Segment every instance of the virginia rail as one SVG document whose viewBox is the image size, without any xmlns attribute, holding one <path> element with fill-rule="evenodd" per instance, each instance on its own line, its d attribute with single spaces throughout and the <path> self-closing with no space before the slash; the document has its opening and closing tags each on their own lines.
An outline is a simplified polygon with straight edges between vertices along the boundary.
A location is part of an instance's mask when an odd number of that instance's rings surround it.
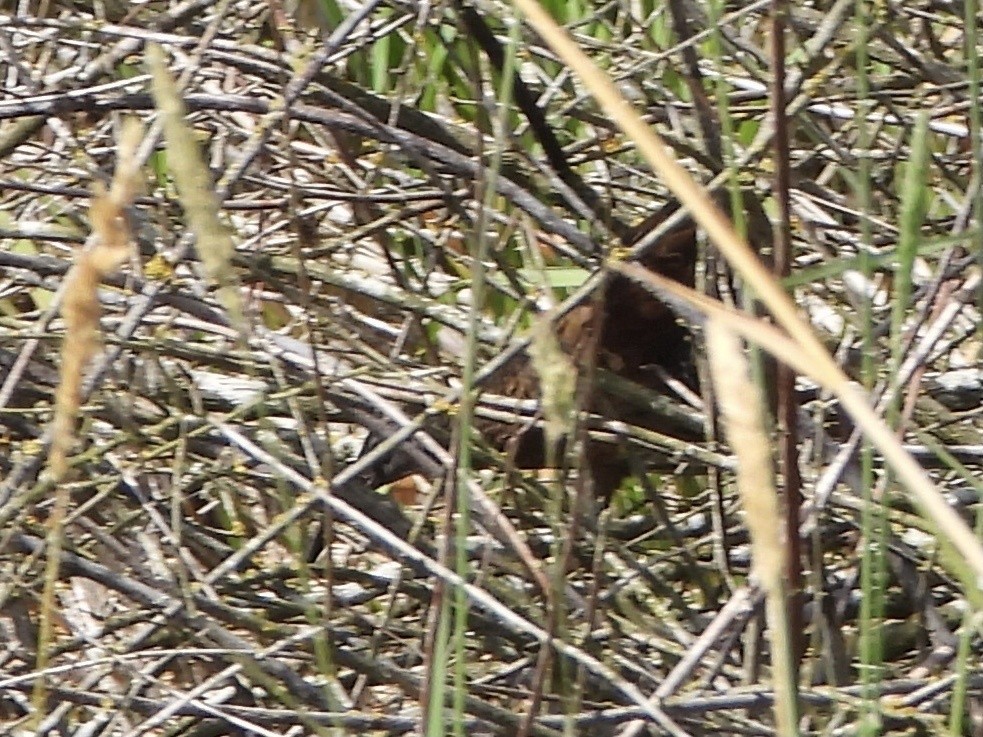
<svg viewBox="0 0 983 737">
<path fill-rule="evenodd" d="M 557 322 L 558 343 L 579 368 L 594 365 L 595 371 L 608 372 L 650 390 L 660 391 L 666 388 L 662 376 L 668 375 L 693 388 L 696 382 L 689 331 L 666 305 L 641 286 L 619 275 L 611 275 L 594 299 L 571 310 Z M 684 221 L 649 248 L 639 262 L 647 268 L 690 287 L 694 284 L 697 246 L 695 226 L 689 221 Z M 586 464 L 592 478 L 594 495 L 607 501 L 631 472 L 630 461 L 620 444 L 587 439 L 584 449 Z M 475 423 L 495 447 L 508 447 L 517 468 L 538 468 L 543 466 L 545 437 L 541 429 L 536 427 L 525 428 L 492 422 Z M 603 390 L 595 383 L 585 388 L 585 409 L 609 419 L 662 431 L 667 429 L 638 403 Z M 540 395 L 538 379 L 527 356 L 522 355 L 506 366 L 486 385 L 487 391 L 519 399 L 536 399 Z M 646 232 L 662 221 L 661 217 L 654 223 L 648 222 Z"/>
<path fill-rule="evenodd" d="M 620 275 L 611 275 L 592 300 L 569 311 L 557 324 L 558 342 L 579 367 L 595 365 L 595 371 L 607 372 L 657 392 L 665 387 L 660 375 L 667 374 L 692 387 L 696 385 L 689 330 L 678 322 L 670 309 L 644 288 Z M 696 252 L 695 226 L 688 219 L 665 235 L 648 250 L 640 261 L 645 267 L 688 286 L 694 284 Z M 476 418 L 474 425 L 494 448 L 507 452 L 517 468 L 530 469 L 544 467 L 545 439 L 540 427 Z M 586 466 L 591 476 L 595 495 L 607 501 L 631 471 L 630 461 L 619 444 L 590 440 L 584 446 Z M 606 418 L 656 430 L 665 430 L 651 412 L 627 399 L 601 390 L 596 384 L 585 387 L 584 408 Z M 528 356 L 522 354 L 504 365 L 484 386 L 485 391 L 518 399 L 539 399 L 539 381 Z M 419 470 L 419 466 L 407 452 L 398 451 L 374 469 L 368 484 L 377 487 Z M 650 231 L 667 216 L 660 213 L 638 228 L 638 236 Z M 365 451 L 374 446 L 376 439 L 370 435 Z M 629 245 L 638 237 L 630 236 L 623 239 Z"/>
</svg>

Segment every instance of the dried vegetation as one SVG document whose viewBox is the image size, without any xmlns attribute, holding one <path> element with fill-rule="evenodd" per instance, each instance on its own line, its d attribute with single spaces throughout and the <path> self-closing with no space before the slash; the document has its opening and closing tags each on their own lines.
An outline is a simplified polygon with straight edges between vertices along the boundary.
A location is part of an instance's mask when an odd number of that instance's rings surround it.
<svg viewBox="0 0 983 737">
<path fill-rule="evenodd" d="M 730 304 L 754 308 L 720 255 L 690 225 L 635 149 L 557 56 L 505 5 L 297 2 L 0 3 L 0 598 L 0 721 L 6 734 L 580 734 L 769 735 L 798 721 L 803 733 L 983 734 L 982 589 L 875 453 L 866 461 L 849 417 L 821 387 L 800 378 L 792 395 L 803 496 L 800 594 L 752 577 L 779 572 L 757 536 L 750 546 L 745 513 L 777 504 L 735 490 L 735 458 L 713 408 L 700 313 L 675 301 L 676 318 L 634 281 L 603 266 L 629 257 Z M 553 2 L 548 8 L 666 139 L 679 162 L 714 193 L 767 261 L 784 193 L 791 210 L 790 290 L 819 335 L 969 526 L 978 526 L 983 461 L 979 103 L 975 26 L 953 2 L 881 4 L 860 24 L 852 0 L 788 8 L 788 191 L 776 191 L 774 129 L 768 119 L 769 6 L 644 0 L 603 4 Z M 788 599 L 766 619 L 792 622 L 791 638 L 765 638 L 764 589 Z M 763 360 L 761 395 L 775 402 L 774 366 Z M 750 390 L 723 414 L 754 414 Z M 127 140 L 128 119 L 144 121 L 142 142 Z M 606 511 L 591 492 L 620 485 Z"/>
</svg>

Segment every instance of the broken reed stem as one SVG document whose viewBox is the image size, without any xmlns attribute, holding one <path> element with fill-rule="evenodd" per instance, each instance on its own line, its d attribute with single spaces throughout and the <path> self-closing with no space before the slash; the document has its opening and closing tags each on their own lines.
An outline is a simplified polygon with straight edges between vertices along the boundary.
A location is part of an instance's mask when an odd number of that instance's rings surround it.
<svg viewBox="0 0 983 737">
<path fill-rule="evenodd" d="M 784 576 L 787 551 L 782 538 L 781 516 L 772 468 L 771 442 L 765 428 L 763 398 L 757 385 L 751 380 L 748 362 L 738 337 L 717 319 L 711 318 L 707 323 L 706 336 L 710 367 L 717 399 L 727 437 L 737 459 L 737 483 L 752 544 L 752 572 L 766 594 L 766 608 L 775 694 L 775 710 L 778 735 L 797 735 L 797 689 L 791 636 L 786 605 L 787 594 Z"/>
<path fill-rule="evenodd" d="M 136 151 L 142 137 L 142 127 L 134 121 L 127 121 L 120 135 L 117 170 L 110 189 L 97 182 L 89 213 L 92 232 L 89 243 L 77 254 L 75 262 L 67 275 L 61 311 L 65 325 L 58 385 L 55 390 L 54 409 L 50 432 L 51 444 L 48 460 L 49 478 L 55 489 L 55 500 L 48 522 L 48 540 L 44 587 L 41 600 L 37 657 L 37 678 L 32 696 L 36 722 L 40 723 L 45 713 L 45 681 L 43 672 L 47 665 L 54 618 L 54 599 L 63 539 L 63 530 L 70 499 L 65 479 L 69 468 L 68 458 L 75 439 L 75 427 L 83 397 L 83 378 L 88 364 L 99 348 L 101 308 L 98 297 L 98 288 L 102 281 L 126 262 L 131 252 L 131 236 L 124 210 L 133 202 L 140 182 Z"/>
</svg>

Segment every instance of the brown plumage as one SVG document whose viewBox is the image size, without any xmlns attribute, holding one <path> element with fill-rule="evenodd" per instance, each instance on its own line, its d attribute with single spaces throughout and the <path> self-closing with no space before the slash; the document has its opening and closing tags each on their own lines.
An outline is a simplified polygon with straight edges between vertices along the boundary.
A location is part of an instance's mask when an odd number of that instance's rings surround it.
<svg viewBox="0 0 983 737">
<path fill-rule="evenodd" d="M 579 369 L 597 367 L 582 376 L 583 407 L 606 418 L 661 431 L 669 429 L 638 403 L 602 390 L 591 379 L 604 371 L 658 392 L 664 387 L 658 369 L 694 387 L 689 330 L 678 322 L 670 309 L 638 284 L 618 275 L 610 275 L 604 287 L 589 301 L 574 308 L 557 322 L 557 340 Z M 543 468 L 545 456 L 543 430 L 524 419 L 511 423 L 478 418 L 474 424 L 491 446 L 507 453 L 516 468 Z M 639 262 L 651 270 L 692 287 L 694 281 L 696 250 L 695 227 L 687 220 L 650 247 Z M 631 471 L 630 461 L 620 444 L 589 440 L 585 445 L 585 459 L 596 496 L 607 500 Z M 520 399 L 540 399 L 539 382 L 528 355 L 520 355 L 508 363 L 483 385 L 484 392 Z M 406 448 L 398 450 L 377 464 L 363 479 L 375 488 L 421 470 L 421 452 Z M 636 229 L 639 237 L 654 228 L 664 218 L 657 215 Z M 363 452 L 373 448 L 385 433 L 372 433 Z M 447 428 L 431 427 L 438 436 L 445 435 Z M 637 238 L 631 234 L 624 239 L 629 245 Z"/>
<path fill-rule="evenodd" d="M 657 368 L 690 385 L 694 384 L 689 331 L 679 323 L 670 309 L 641 286 L 621 276 L 612 275 L 594 299 L 571 310 L 557 324 L 558 341 L 579 369 L 592 366 L 657 391 L 663 386 Z M 647 268 L 689 286 L 694 284 L 696 249 L 695 227 L 689 222 L 684 222 L 652 246 L 640 261 Z M 539 428 L 485 421 L 476 424 L 491 444 L 508 451 L 518 468 L 538 468 L 544 464 L 544 436 Z M 591 474 L 595 494 L 607 500 L 630 472 L 630 461 L 618 444 L 588 441 L 585 447 L 586 464 Z M 584 388 L 586 408 L 607 418 L 664 431 L 648 411 L 629 400 L 600 391 L 595 383 Z M 505 366 L 486 386 L 487 391 L 520 399 L 539 398 L 538 380 L 527 356 L 521 356 Z"/>
</svg>

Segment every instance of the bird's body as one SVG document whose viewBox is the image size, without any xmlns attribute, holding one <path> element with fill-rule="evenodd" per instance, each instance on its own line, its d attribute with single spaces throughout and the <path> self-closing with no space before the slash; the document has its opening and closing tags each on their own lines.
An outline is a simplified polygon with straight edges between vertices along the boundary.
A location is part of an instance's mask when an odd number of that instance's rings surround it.
<svg viewBox="0 0 983 737">
<path fill-rule="evenodd" d="M 665 430 L 648 409 L 631 400 L 600 389 L 594 375 L 604 371 L 658 392 L 664 388 L 663 376 L 667 374 L 691 385 L 695 383 L 689 331 L 667 306 L 638 284 L 613 274 L 591 300 L 572 309 L 556 323 L 558 344 L 587 375 L 582 377 L 583 408 L 609 419 L 658 430 Z M 691 287 L 694 283 L 696 250 L 695 227 L 686 221 L 654 244 L 639 262 L 648 268 Z M 507 451 L 518 468 L 536 468 L 544 466 L 544 434 L 540 428 L 518 423 L 514 425 L 488 421 L 476 424 L 492 445 Z M 586 466 L 591 475 L 595 494 L 607 500 L 630 472 L 629 459 L 618 445 L 589 439 L 584 448 Z M 508 364 L 486 385 L 486 391 L 519 399 L 539 399 L 540 384 L 528 356 L 521 355 Z"/>
</svg>

